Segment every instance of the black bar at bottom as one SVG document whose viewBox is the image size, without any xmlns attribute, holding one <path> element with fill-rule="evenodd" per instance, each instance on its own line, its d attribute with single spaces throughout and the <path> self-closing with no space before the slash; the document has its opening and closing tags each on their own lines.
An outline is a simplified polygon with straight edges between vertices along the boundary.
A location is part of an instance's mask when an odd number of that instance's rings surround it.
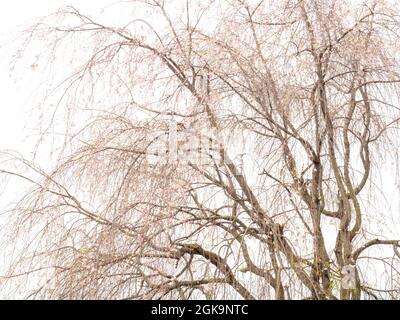
<svg viewBox="0 0 400 320">
<path fill-rule="evenodd" d="M 349 313 L 364 314 L 371 316 L 382 316 L 383 312 L 387 315 L 392 307 L 395 314 L 399 309 L 400 305 L 399 301 L 238 301 L 234 300 L 230 301 L 175 301 L 169 300 L 155 301 L 26 301 L 0 301 L 0 310 L 14 317 L 23 314 L 33 318 L 40 317 L 55 319 L 61 316 L 73 320 L 77 317 L 88 316 L 92 319 L 97 317 L 128 320 L 141 319 L 234 319 L 280 319 L 288 317 L 309 316 L 321 317 L 330 316 L 348 317 Z"/>
</svg>

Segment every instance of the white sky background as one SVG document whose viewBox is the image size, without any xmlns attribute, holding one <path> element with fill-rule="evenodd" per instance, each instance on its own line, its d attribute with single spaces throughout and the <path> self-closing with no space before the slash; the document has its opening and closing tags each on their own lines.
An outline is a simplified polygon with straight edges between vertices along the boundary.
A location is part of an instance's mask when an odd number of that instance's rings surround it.
<svg viewBox="0 0 400 320">
<path fill-rule="evenodd" d="M 21 70 L 17 76 L 10 68 L 10 59 L 12 55 L 18 48 L 17 44 L 9 43 L 11 39 L 18 33 L 36 22 L 42 17 L 52 13 L 62 6 L 71 5 L 85 12 L 90 12 L 116 2 L 111 0 L 34 0 L 14 0 L 0 2 L 0 126 L 0 150 L 10 149 L 15 150 L 29 158 L 33 147 L 32 141 L 26 139 L 30 132 L 29 113 L 34 106 L 30 103 L 30 98 L 34 94 L 38 83 L 34 81 L 35 77 L 39 81 L 40 75 L 35 75 L 29 68 L 25 71 Z M 21 193 L 22 185 L 15 181 L 6 183 L 1 176 L 0 181 L 0 211 L 12 201 Z M 3 274 L 9 254 L 1 250 L 0 255 L 0 276 Z M 4 217 L 0 216 L 0 241 L 5 241 L 1 236 L 1 229 L 5 222 Z M 0 284 L 0 299 L 8 296 Z M 31 61 L 21 61 L 21 63 L 29 65 Z M 25 60 L 34 59 L 27 54 Z M 0 249 L 4 248 L 0 242 Z"/>
<path fill-rule="evenodd" d="M 116 1 L 106 0 L 82 0 L 78 1 L 64 0 L 14 0 L 12 1 L 5 1 L 0 4 L 0 47 L 0 87 L 0 94 L 1 100 L 0 113 L 0 149 L 20 149 L 22 145 L 25 135 L 23 129 L 27 119 L 23 117 L 27 112 L 26 108 L 29 104 L 29 94 L 34 91 L 34 85 L 26 87 L 27 83 L 14 82 L 9 67 L 8 55 L 3 54 L 17 48 L 9 45 L 2 46 L 9 41 L 11 35 L 18 30 L 22 30 L 26 26 L 35 23 L 40 17 L 45 16 L 56 11 L 59 7 L 67 5 L 72 5 L 77 8 L 87 11 L 101 8 Z"/>
<path fill-rule="evenodd" d="M 9 65 L 10 50 L 17 50 L 15 46 L 5 45 L 13 33 L 36 22 L 41 17 L 52 13 L 62 6 L 71 5 L 79 9 L 83 12 L 88 12 L 105 7 L 117 1 L 113 0 L 34 0 L 13 0 L 0 3 L 0 150 L 13 149 L 29 157 L 32 147 L 32 142 L 25 139 L 29 134 L 29 111 L 33 106 L 29 104 L 29 98 L 34 93 L 36 84 L 32 79 L 32 73 L 28 70 L 24 73 L 20 74 L 16 80 Z M 400 218 L 399 205 L 400 173 L 393 159 L 389 159 L 386 168 L 382 165 L 382 180 L 373 182 L 385 193 L 387 202 L 384 206 L 373 205 L 382 210 L 390 224 L 391 232 L 400 238 Z M 20 186 L 15 184 L 7 185 L 7 192 L 3 193 L 4 184 L 0 179 L 0 211 L 21 190 Z M 0 256 L 0 277 L 4 267 L 7 254 L 3 252 Z M 0 285 L 0 299 L 5 296 Z M 0 227 L 4 220 L 0 215 Z M 25 61 L 29 66 L 29 61 Z"/>
</svg>

